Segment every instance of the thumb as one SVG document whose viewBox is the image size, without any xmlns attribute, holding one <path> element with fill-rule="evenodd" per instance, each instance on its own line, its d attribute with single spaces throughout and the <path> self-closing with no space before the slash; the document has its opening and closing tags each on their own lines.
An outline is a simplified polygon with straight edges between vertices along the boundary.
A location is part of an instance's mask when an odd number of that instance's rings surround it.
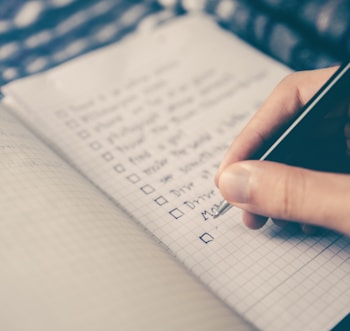
<svg viewBox="0 0 350 331">
<path fill-rule="evenodd" d="M 267 216 L 273 218 L 293 221 L 325 227 L 350 235 L 350 175 L 319 172 L 266 161 L 241 161 L 228 166 L 219 177 L 219 189 L 226 200 L 236 206 L 254 214 Z"/>
</svg>

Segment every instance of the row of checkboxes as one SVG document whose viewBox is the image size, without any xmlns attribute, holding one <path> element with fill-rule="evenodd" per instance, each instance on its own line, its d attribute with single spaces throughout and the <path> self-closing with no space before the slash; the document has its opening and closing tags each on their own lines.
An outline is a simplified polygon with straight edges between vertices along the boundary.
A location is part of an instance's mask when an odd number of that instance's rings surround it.
<svg viewBox="0 0 350 331">
<path fill-rule="evenodd" d="M 65 123 L 67 127 L 73 129 L 77 129 L 80 127 L 78 122 L 74 120 L 68 119 L 66 113 L 62 112 L 57 112 L 57 117 L 62 119 L 66 119 Z M 178 219 L 184 216 L 184 212 L 178 208 L 175 208 L 169 211 L 169 213 L 173 218 Z M 209 233 L 205 232 L 199 238 L 203 243 L 207 244 L 213 241 L 214 237 Z M 148 184 L 147 184 L 140 187 L 140 189 L 143 193 L 147 195 L 151 194 L 155 192 L 155 188 Z M 126 177 L 131 183 L 135 184 L 141 181 L 141 178 L 137 174 L 133 173 Z M 88 130 L 83 129 L 78 131 L 78 135 L 81 139 L 85 140 L 91 137 L 91 135 Z M 93 141 L 89 143 L 90 148 L 96 151 L 102 150 L 102 144 L 98 141 Z M 114 155 L 110 152 L 105 152 L 100 155 L 106 162 L 110 162 L 114 160 Z M 162 206 L 168 203 L 168 200 L 163 196 L 159 196 L 153 200 L 158 204 L 156 205 Z M 116 165 L 115 164 L 114 169 L 117 173 L 121 174 L 126 171 L 125 167 L 120 163 Z"/>
<path fill-rule="evenodd" d="M 153 193 L 156 191 L 154 187 L 148 184 L 141 186 L 140 189 L 144 194 L 148 195 Z M 177 219 L 181 218 L 184 214 L 179 208 L 175 208 L 171 210 L 170 209 L 169 214 L 176 219 Z M 127 180 L 134 184 L 135 184 L 141 181 L 141 177 L 134 173 L 127 175 Z M 159 196 L 153 200 L 158 204 L 156 205 L 162 206 L 168 203 L 168 200 L 163 196 Z M 118 173 L 122 173 L 126 171 L 125 167 L 122 164 L 118 164 L 114 166 L 114 170 Z"/>
</svg>

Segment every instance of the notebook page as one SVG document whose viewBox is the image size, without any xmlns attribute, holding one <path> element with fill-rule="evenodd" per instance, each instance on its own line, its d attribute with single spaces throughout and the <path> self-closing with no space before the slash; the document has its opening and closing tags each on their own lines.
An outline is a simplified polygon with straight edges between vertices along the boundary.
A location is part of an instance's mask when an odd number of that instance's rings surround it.
<svg viewBox="0 0 350 331">
<path fill-rule="evenodd" d="M 42 75 L 21 81 L 9 86 L 5 91 L 18 103 L 20 114 L 112 199 L 130 213 L 164 243 L 170 251 L 221 298 L 262 330 L 328 330 L 347 314 L 350 301 L 349 239 L 330 232 L 320 237 L 308 237 L 269 226 L 256 232 L 245 229 L 240 220 L 240 212 L 234 209 L 215 221 L 212 216 L 222 197 L 214 187 L 213 178 L 220 161 L 229 144 L 272 89 L 289 71 L 218 28 L 210 19 L 201 17 L 186 17 L 171 23 L 152 33 L 134 36 L 116 45 L 81 58 Z"/>
<path fill-rule="evenodd" d="M 44 146 L 0 106 L 0 212 L 0 329 L 16 331 L 42 331 L 153 330 L 236 330 L 248 331 L 253 329 L 208 292 L 146 234 L 102 196 L 99 192 Z"/>
</svg>

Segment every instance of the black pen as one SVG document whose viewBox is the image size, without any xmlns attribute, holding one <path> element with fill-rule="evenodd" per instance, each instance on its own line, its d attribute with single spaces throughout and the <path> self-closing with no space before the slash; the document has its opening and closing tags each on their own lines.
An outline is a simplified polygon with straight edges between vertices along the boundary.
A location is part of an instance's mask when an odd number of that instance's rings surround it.
<svg viewBox="0 0 350 331">
<path fill-rule="evenodd" d="M 250 159 L 261 160 L 266 160 L 295 165 L 300 165 L 301 158 L 305 155 L 305 150 L 307 153 L 308 144 L 303 138 L 308 131 L 313 127 L 317 126 L 318 122 L 334 107 L 350 98 L 350 62 L 348 61 L 340 67 L 310 100 L 305 104 L 288 125 L 287 125 L 270 140 L 259 149 Z M 228 211 L 233 206 L 224 199 L 220 204 L 213 217 L 216 218 Z M 301 149 L 304 153 L 299 152 Z"/>
</svg>

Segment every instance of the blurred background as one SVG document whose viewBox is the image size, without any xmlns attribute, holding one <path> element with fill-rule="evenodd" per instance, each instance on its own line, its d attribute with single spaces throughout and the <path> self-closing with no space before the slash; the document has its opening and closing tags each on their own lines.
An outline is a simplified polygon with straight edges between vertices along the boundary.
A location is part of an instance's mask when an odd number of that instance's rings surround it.
<svg viewBox="0 0 350 331">
<path fill-rule="evenodd" d="M 295 70 L 314 69 L 340 63 L 349 58 L 350 50 L 350 0 L 7 0 L 0 2 L 0 86 L 18 78 L 42 71 L 97 48 L 116 42 L 131 32 L 140 29 L 151 29 L 169 20 L 192 11 L 204 12 L 212 16 L 223 27 L 274 58 Z"/>
</svg>

